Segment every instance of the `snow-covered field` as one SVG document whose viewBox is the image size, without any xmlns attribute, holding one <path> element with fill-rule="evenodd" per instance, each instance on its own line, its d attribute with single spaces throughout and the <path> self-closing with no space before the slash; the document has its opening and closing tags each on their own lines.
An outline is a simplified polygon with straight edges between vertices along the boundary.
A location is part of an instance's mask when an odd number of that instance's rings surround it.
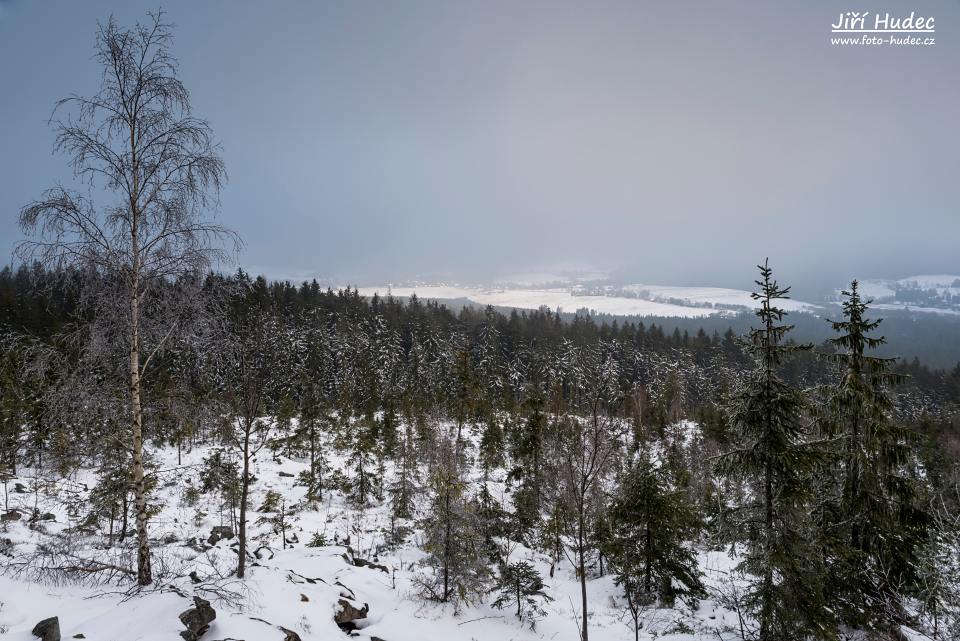
<svg viewBox="0 0 960 641">
<path fill-rule="evenodd" d="M 634 284 L 625 286 L 622 290 L 631 292 L 644 299 L 657 301 L 676 300 L 683 301 L 689 305 L 710 305 L 720 307 L 743 307 L 752 309 L 756 307 L 756 302 L 751 297 L 751 292 L 744 290 L 714 287 L 689 287 Z M 789 299 L 785 299 L 778 302 L 779 306 L 788 311 L 794 312 L 805 311 L 814 311 L 818 306 L 806 302 Z"/>
<path fill-rule="evenodd" d="M 861 293 L 865 298 L 874 300 L 873 308 L 882 310 L 899 311 L 907 311 L 925 314 L 937 314 L 960 315 L 960 276 L 947 274 L 911 276 L 899 279 L 866 279 L 859 283 Z"/>
<path fill-rule="evenodd" d="M 521 280 L 487 287 L 443 284 L 389 285 L 359 287 L 361 296 L 388 295 L 405 298 L 415 294 L 422 299 L 445 300 L 465 300 L 478 305 L 490 305 L 503 308 L 536 309 L 543 307 L 570 313 L 586 308 L 593 313 L 621 316 L 645 316 L 691 318 L 733 314 L 756 308 L 748 290 L 715 287 L 650 285 L 646 284 L 604 285 L 602 280 L 575 280 L 563 275 L 557 275 L 553 286 L 533 285 L 535 278 L 526 284 Z M 874 301 L 873 308 L 890 311 L 907 311 L 925 314 L 960 315 L 960 275 L 941 274 L 912 276 L 899 279 L 866 279 L 860 282 L 860 290 L 863 296 Z M 818 313 L 824 309 L 822 305 L 791 299 L 778 302 L 786 311 Z M 839 288 L 833 302 L 838 302 Z M 546 283 L 544 274 L 539 280 Z"/>
<path fill-rule="evenodd" d="M 517 287 L 486 288 L 442 285 L 392 286 L 361 287 L 358 292 L 364 296 L 392 294 L 397 297 L 408 297 L 415 293 L 419 298 L 442 300 L 465 299 L 479 305 L 523 309 L 537 309 L 544 307 L 565 312 L 573 312 L 586 308 L 596 313 L 623 316 L 646 316 L 696 318 L 730 313 L 736 308 L 753 308 L 755 304 L 748 291 L 713 287 L 690 287 L 656 286 L 636 284 L 617 288 L 598 294 L 585 294 L 575 286 L 545 289 Z M 789 311 L 813 311 L 817 306 L 799 301 L 785 300 L 782 306 Z"/>
<path fill-rule="evenodd" d="M 278 491 L 289 511 L 286 548 L 272 526 L 262 520 L 275 514 L 250 513 L 251 550 L 257 549 L 259 557 L 243 582 L 228 578 L 236 565 L 235 539 L 206 543 L 213 527 L 226 523 L 215 497 L 205 493 L 188 501 L 188 488 L 199 486 L 199 469 L 210 448 L 199 448 L 185 455 L 180 466 L 174 449 L 155 451 L 154 461 L 162 472 L 152 500 L 159 511 L 150 524 L 156 588 L 130 596 L 130 584 L 94 586 L 35 581 L 0 575 L 0 638 L 18 641 L 33 639 L 30 631 L 39 620 L 57 615 L 63 638 L 85 638 L 94 641 L 173 640 L 184 630 L 177 615 L 191 607 L 197 586 L 188 576 L 192 571 L 205 580 L 223 575 L 222 587 L 240 597 L 235 603 L 210 599 L 218 615 L 203 639 L 290 640 L 288 629 L 304 641 L 338 639 L 347 636 L 333 620 L 342 599 L 359 609 L 368 604 L 368 616 L 356 621 L 355 637 L 392 641 L 464 640 L 488 641 L 578 638 L 575 619 L 579 616 L 579 586 L 571 566 L 564 561 L 550 579 L 548 557 L 518 545 L 511 552 L 510 561 L 529 559 L 544 577 L 552 602 L 546 603 L 546 616 L 533 628 L 516 620 L 509 609 L 499 610 L 484 602 L 455 615 L 450 607 L 422 601 L 411 585 L 423 555 L 416 532 L 401 547 L 383 551 L 384 534 L 390 530 L 388 506 L 382 503 L 359 511 L 338 492 L 328 492 L 320 505 L 305 506 L 305 488 L 295 484 L 296 475 L 307 468 L 306 462 L 263 452 L 256 462 L 251 507 L 260 508 L 267 490 Z M 58 482 L 24 471 L 9 483 L 9 507 L 25 514 L 0 535 L 13 543 L 14 557 L 0 557 L 1 564 L 32 548 L 67 537 L 80 537 L 76 528 L 86 514 L 69 508 L 71 501 L 86 498 L 95 483 L 92 471 L 84 470 Z M 736 616 L 707 598 L 693 611 L 678 603 L 676 608 L 649 611 L 640 638 L 682 641 L 703 638 L 729 638 L 716 633 L 736 624 Z M 626 641 L 633 638 L 618 590 L 609 575 L 589 580 L 591 638 L 600 641 Z M 704 550 L 698 555 L 709 586 L 727 585 L 734 561 L 725 552 Z M 495 478 L 489 485 L 492 495 L 507 502 L 504 484 Z M 104 537 L 90 534 L 84 544 L 103 552 Z M 387 571 L 352 564 L 354 556 L 386 566 Z M 35 511 L 55 517 L 28 525 L 27 517 Z M 306 546 L 318 532 L 328 542 L 323 548 Z M 349 471 L 341 457 L 332 456 L 333 466 Z"/>
</svg>

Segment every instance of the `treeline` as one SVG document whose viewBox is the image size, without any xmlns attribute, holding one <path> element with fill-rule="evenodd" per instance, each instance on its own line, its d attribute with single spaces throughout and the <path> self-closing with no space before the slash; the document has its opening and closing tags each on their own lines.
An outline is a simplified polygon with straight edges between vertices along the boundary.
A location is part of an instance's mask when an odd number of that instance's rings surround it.
<svg viewBox="0 0 960 641">
<path fill-rule="evenodd" d="M 467 306 L 455 312 L 434 301 L 406 300 L 388 297 L 363 298 L 350 289 L 335 290 L 321 287 L 315 280 L 298 286 L 287 281 L 272 281 L 240 272 L 230 277 L 210 276 L 207 284 L 224 290 L 242 285 L 245 292 L 239 306 L 256 308 L 291 323 L 338 316 L 360 319 L 374 318 L 396 334 L 405 360 L 418 333 L 457 334 L 471 354 L 483 333 L 495 331 L 504 362 L 516 361 L 534 342 L 539 350 L 554 351 L 563 343 L 616 342 L 647 352 L 680 354 L 687 360 L 683 365 L 724 370 L 724 375 L 746 363 L 737 335 L 731 327 L 708 332 L 703 329 L 665 331 L 662 325 L 631 321 L 556 314 L 549 309 L 500 311 Z M 49 271 L 37 265 L 0 268 L 0 328 L 46 340 L 91 312 L 81 312 L 80 299 L 86 277 L 72 269 Z M 908 362 L 896 361 L 893 369 L 906 377 L 898 391 L 902 401 L 900 409 L 914 418 L 944 413 L 943 408 L 960 402 L 960 363 L 948 371 L 931 369 L 915 359 Z M 791 381 L 811 384 L 828 379 L 832 370 L 811 353 L 788 365 L 784 375 Z M 704 409 L 702 399 L 712 396 L 693 392 L 686 398 L 686 414 L 695 416 Z M 504 381 L 487 380 L 482 383 L 499 389 Z M 817 351 L 833 351 L 828 340 Z M 632 382 L 645 383 L 641 371 Z M 506 370 L 493 372 L 504 377 Z M 668 407 L 673 399 L 663 399 Z"/>
</svg>

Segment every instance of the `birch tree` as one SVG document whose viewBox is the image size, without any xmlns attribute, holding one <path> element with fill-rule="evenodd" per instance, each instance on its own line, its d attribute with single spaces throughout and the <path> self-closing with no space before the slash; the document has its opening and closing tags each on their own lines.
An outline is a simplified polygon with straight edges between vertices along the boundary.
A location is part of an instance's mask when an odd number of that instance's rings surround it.
<svg viewBox="0 0 960 641">
<path fill-rule="evenodd" d="M 215 204 L 226 173 L 209 123 L 192 115 L 188 90 L 178 78 L 178 63 L 171 53 L 172 31 L 159 12 L 128 30 L 111 18 L 97 30 L 94 59 L 102 69 L 99 90 L 91 96 L 72 95 L 58 102 L 50 122 L 56 134 L 55 151 L 66 156 L 82 191 L 56 186 L 20 212 L 20 226 L 29 238 L 17 248 L 21 260 L 38 260 L 52 268 L 71 266 L 96 273 L 110 285 L 111 296 L 89 298 L 92 316 L 115 316 L 120 333 L 114 339 L 124 341 L 138 552 L 137 582 L 143 586 L 152 582 L 148 535 L 146 487 L 144 475 L 144 426 L 141 388 L 152 363 L 177 331 L 182 306 L 163 295 L 166 283 L 187 281 L 209 269 L 224 253 L 224 246 L 237 248 L 238 240 L 232 233 L 204 216 Z"/>
</svg>

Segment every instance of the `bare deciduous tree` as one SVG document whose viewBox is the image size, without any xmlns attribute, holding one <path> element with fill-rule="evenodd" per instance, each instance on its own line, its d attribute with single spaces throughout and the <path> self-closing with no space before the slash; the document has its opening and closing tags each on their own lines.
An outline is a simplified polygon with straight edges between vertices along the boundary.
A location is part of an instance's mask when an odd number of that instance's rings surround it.
<svg viewBox="0 0 960 641">
<path fill-rule="evenodd" d="M 91 97 L 71 96 L 58 102 L 50 122 L 56 132 L 55 150 L 68 156 L 75 176 L 88 187 L 86 194 L 59 186 L 46 192 L 41 199 L 23 208 L 19 225 L 32 238 L 17 247 L 21 260 L 38 260 L 53 268 L 72 266 L 98 273 L 114 295 L 90 298 L 93 316 L 115 316 L 125 335 L 112 337 L 125 342 L 138 553 L 137 581 L 141 586 L 152 582 L 143 459 L 143 415 L 141 386 L 152 360 L 168 343 L 180 324 L 179 306 L 164 294 L 165 286 L 175 280 L 194 279 L 224 255 L 225 242 L 237 249 L 240 242 L 233 233 L 203 216 L 216 200 L 226 172 L 209 124 L 191 114 L 188 90 L 177 77 L 178 65 L 170 53 L 172 28 L 158 12 L 147 22 L 125 30 L 112 18 L 98 29 L 94 59 L 103 67 L 99 91 Z M 112 200 L 111 205 L 96 207 L 93 194 Z"/>
<path fill-rule="evenodd" d="M 601 507 L 597 504 L 598 486 L 608 473 L 610 461 L 620 447 L 618 422 L 603 415 L 595 414 L 586 420 L 572 418 L 569 425 L 570 437 L 567 459 L 561 463 L 560 472 L 564 497 L 568 506 L 567 535 L 566 548 L 568 559 L 575 568 L 581 586 L 581 641 L 588 641 L 588 610 L 586 566 L 586 558 L 592 544 L 589 538 L 589 530 L 596 512 Z"/>
<path fill-rule="evenodd" d="M 559 464 L 558 475 L 559 483 L 557 499 L 563 503 L 563 521 L 560 525 L 566 536 L 564 550 L 568 559 L 575 568 L 580 584 L 582 615 L 579 622 L 581 641 L 588 641 L 587 555 L 595 547 L 590 535 L 590 529 L 602 507 L 601 499 L 605 489 L 603 484 L 621 451 L 623 439 L 623 424 L 616 417 L 622 401 L 622 395 L 617 385 L 618 373 L 615 360 L 608 351 L 592 346 L 580 347 L 568 342 L 564 347 L 562 358 L 570 374 L 571 398 L 582 412 L 581 416 L 568 415 L 561 418 L 558 432 L 559 444 L 565 458 Z"/>
<path fill-rule="evenodd" d="M 238 578 L 244 578 L 247 558 L 247 527 L 250 487 L 254 480 L 252 463 L 257 455 L 270 441 L 275 427 L 273 417 L 280 402 L 289 392 L 296 368 L 293 343 L 290 339 L 289 328 L 259 309 L 235 309 L 229 334 L 224 335 L 215 366 L 217 370 L 215 384 L 225 401 L 234 420 L 230 430 L 230 440 L 241 456 L 242 463 L 238 530 L 239 548 Z"/>
</svg>

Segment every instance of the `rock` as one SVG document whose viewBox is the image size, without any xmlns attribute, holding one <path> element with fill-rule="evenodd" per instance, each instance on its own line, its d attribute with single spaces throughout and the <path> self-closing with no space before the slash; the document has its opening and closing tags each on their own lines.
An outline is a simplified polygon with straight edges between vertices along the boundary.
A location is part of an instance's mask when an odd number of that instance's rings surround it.
<svg viewBox="0 0 960 641">
<path fill-rule="evenodd" d="M 61 641 L 61 636 L 58 617 L 54 616 L 43 620 L 37 623 L 32 630 L 32 634 L 44 641 Z"/>
<path fill-rule="evenodd" d="M 385 573 L 389 574 L 389 570 L 386 566 L 376 563 L 360 558 L 355 557 L 353 560 L 353 565 L 359 567 L 367 567 L 379 570 Z"/>
<path fill-rule="evenodd" d="M 257 621 L 276 628 L 283 632 L 285 635 L 283 641 L 301 641 L 301 639 L 297 633 L 282 626 L 273 624 L 266 620 L 256 617 L 248 617 L 252 620 Z M 229 641 L 228 639 L 223 641 Z"/>
<path fill-rule="evenodd" d="M 309 602 L 309 599 L 305 594 L 301 593 L 300 596 L 300 601 L 303 602 Z"/>
<path fill-rule="evenodd" d="M 0 515 L 0 522 L 11 522 L 19 520 L 23 516 L 18 510 L 14 509 L 4 514 Z"/>
<path fill-rule="evenodd" d="M 334 584 L 339 586 L 343 588 L 343 591 L 340 592 L 340 595 L 345 598 L 356 599 L 355 593 L 353 591 L 338 580 Z"/>
<path fill-rule="evenodd" d="M 301 639 L 297 633 L 282 626 L 277 626 L 285 635 L 283 641 L 301 641 Z"/>
<path fill-rule="evenodd" d="M 78 639 L 84 639 L 86 638 L 84 634 L 80 633 L 73 635 L 73 638 Z"/>
<path fill-rule="evenodd" d="M 201 537 L 191 537 L 185 541 L 183 545 L 199 553 L 205 552 L 208 548 L 204 543 Z"/>
<path fill-rule="evenodd" d="M 193 598 L 195 606 L 181 613 L 179 616 L 180 621 L 188 629 L 180 633 L 180 636 L 187 641 L 196 641 L 209 629 L 209 625 L 216 617 L 216 611 L 211 607 L 209 602 L 199 597 L 195 596 Z"/>
<path fill-rule="evenodd" d="M 26 493 L 26 487 L 21 483 L 18 482 L 14 484 L 14 488 L 13 492 L 21 494 Z"/>
<path fill-rule="evenodd" d="M 291 478 L 295 476 L 294 474 L 283 471 L 280 471 L 279 474 L 280 477 L 286 477 Z"/>
<path fill-rule="evenodd" d="M 358 609 L 346 599 L 342 598 L 338 600 L 340 608 L 334 616 L 335 623 L 343 630 L 348 632 L 357 629 L 355 621 L 366 618 L 370 607 L 365 602 L 362 609 Z"/>
<path fill-rule="evenodd" d="M 215 545 L 219 540 L 226 539 L 232 539 L 235 535 L 232 529 L 228 526 L 216 526 L 211 529 L 211 534 L 207 541 L 211 545 Z"/>
</svg>

